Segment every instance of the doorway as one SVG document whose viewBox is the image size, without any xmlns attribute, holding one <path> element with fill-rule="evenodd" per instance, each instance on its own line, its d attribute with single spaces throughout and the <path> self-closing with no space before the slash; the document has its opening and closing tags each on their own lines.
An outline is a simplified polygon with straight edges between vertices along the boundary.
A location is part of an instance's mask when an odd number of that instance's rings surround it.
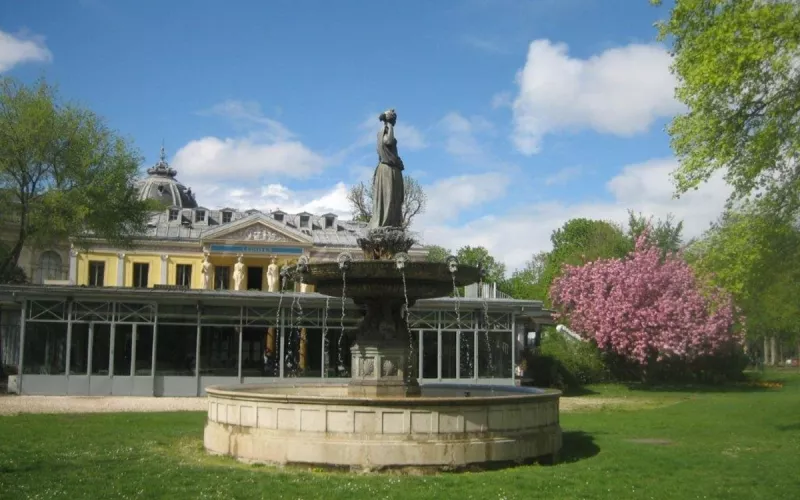
<svg viewBox="0 0 800 500">
<path fill-rule="evenodd" d="M 263 280 L 263 268 L 259 266 L 260 267 L 253 267 L 247 266 L 247 288 L 250 290 L 262 290 Z"/>
</svg>

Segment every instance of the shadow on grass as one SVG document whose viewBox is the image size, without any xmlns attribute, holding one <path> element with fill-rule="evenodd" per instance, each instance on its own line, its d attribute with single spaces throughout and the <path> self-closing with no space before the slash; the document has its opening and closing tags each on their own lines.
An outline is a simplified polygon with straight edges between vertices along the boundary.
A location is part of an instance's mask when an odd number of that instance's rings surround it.
<svg viewBox="0 0 800 500">
<path fill-rule="evenodd" d="M 562 390 L 563 396 L 569 397 L 580 396 L 584 396 L 595 395 L 599 394 L 599 393 L 591 389 L 584 387 L 571 387 L 566 389 Z"/>
<path fill-rule="evenodd" d="M 717 384 L 694 383 L 680 384 L 663 384 L 653 383 L 631 382 L 623 383 L 631 391 L 656 392 L 681 392 L 704 393 L 751 393 L 771 391 L 782 388 L 786 381 L 785 379 L 779 377 L 766 379 L 759 376 L 750 376 L 745 380 L 734 382 L 728 382 Z"/>
<path fill-rule="evenodd" d="M 559 463 L 572 463 L 591 458 L 597 455 L 600 451 L 599 446 L 595 443 L 593 435 L 580 431 L 565 431 L 562 436 L 562 450 L 561 448 Z"/>
<path fill-rule="evenodd" d="M 780 431 L 784 432 L 791 431 L 800 431 L 800 423 L 796 423 L 792 424 L 775 426 Z"/>
</svg>

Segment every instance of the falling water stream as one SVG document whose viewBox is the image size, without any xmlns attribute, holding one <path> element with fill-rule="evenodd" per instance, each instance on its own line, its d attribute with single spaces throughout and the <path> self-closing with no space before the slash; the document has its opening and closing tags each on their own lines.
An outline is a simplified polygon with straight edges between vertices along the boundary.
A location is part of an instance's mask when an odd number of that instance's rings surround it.
<svg viewBox="0 0 800 500">
<path fill-rule="evenodd" d="M 342 342 L 345 328 L 346 304 L 346 294 L 347 290 L 346 275 L 352 261 L 352 256 L 347 252 L 342 252 L 337 259 L 342 275 L 342 288 L 341 305 L 340 332 L 337 343 L 338 365 L 338 372 L 344 376 L 347 376 L 344 361 Z"/>
<path fill-rule="evenodd" d="M 329 340 L 327 336 L 328 330 L 328 318 L 330 307 L 330 297 L 326 296 L 325 304 L 325 308 L 323 312 L 322 325 L 323 358 L 322 377 L 327 379 L 329 366 Z"/>
<path fill-rule="evenodd" d="M 404 308 L 402 312 L 402 316 L 405 322 L 406 329 L 408 333 L 409 351 L 406 361 L 406 371 L 405 377 L 407 382 L 414 378 L 412 374 L 414 369 L 414 347 L 415 343 L 413 334 L 410 327 L 410 307 L 408 298 L 407 285 L 405 271 L 405 266 L 408 260 L 408 255 L 404 253 L 399 253 L 395 255 L 396 268 L 400 271 L 403 285 L 404 302 Z"/>
<path fill-rule="evenodd" d="M 460 295 L 456 281 L 456 272 L 458 268 L 458 259 L 454 256 L 450 256 L 446 261 L 451 275 L 453 290 L 453 297 L 455 298 L 454 309 L 456 316 L 456 327 L 457 331 L 456 335 L 459 340 L 459 366 L 459 378 L 474 377 L 473 364 L 474 352 L 470 352 L 469 345 L 462 336 L 461 326 L 460 305 Z M 462 370 L 463 364 L 466 364 L 467 370 Z"/>
<path fill-rule="evenodd" d="M 278 377 L 280 373 L 280 346 L 283 339 L 283 332 L 281 326 L 281 309 L 287 280 L 286 277 L 287 274 L 285 266 L 279 273 L 279 277 L 281 285 L 279 293 L 279 300 L 276 312 L 275 333 L 276 337 L 275 342 L 275 350 L 272 354 L 278 362 L 274 363 L 273 368 L 273 376 Z"/>
</svg>

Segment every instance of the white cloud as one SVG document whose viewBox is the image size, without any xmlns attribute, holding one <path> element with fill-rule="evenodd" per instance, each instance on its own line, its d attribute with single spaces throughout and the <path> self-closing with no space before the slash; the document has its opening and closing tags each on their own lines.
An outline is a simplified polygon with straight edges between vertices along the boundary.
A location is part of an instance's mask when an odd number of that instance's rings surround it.
<svg viewBox="0 0 800 500">
<path fill-rule="evenodd" d="M 514 144 L 521 153 L 529 155 L 539 152 L 542 139 L 547 133 L 592 129 L 598 132 L 624 136 L 645 132 L 656 119 L 673 115 L 682 108 L 674 98 L 676 82 L 669 69 L 671 58 L 662 46 L 635 44 L 611 49 L 585 60 L 570 57 L 566 44 L 554 44 L 547 40 L 536 40 L 530 44 L 526 62 L 516 79 L 519 90 L 513 104 Z"/>
<path fill-rule="evenodd" d="M 583 169 L 577 165 L 572 167 L 566 167 L 561 169 L 545 178 L 544 183 L 545 185 L 550 186 L 568 183 L 579 176 L 583 173 Z"/>
<path fill-rule="evenodd" d="M 415 224 L 421 227 L 437 222 L 446 221 L 458 216 L 464 210 L 477 207 L 489 201 L 496 199 L 505 193 L 511 180 L 506 174 L 498 173 L 485 173 L 481 174 L 464 175 L 445 178 L 423 187 L 428 199 L 426 211 L 420 216 Z"/>
<path fill-rule="evenodd" d="M 485 119 L 479 116 L 467 118 L 456 112 L 450 112 L 440 122 L 441 127 L 445 132 L 445 150 L 452 155 L 464 159 L 479 161 L 484 158 L 484 152 L 477 138 L 479 134 L 490 132 L 494 130 L 493 125 Z"/>
<path fill-rule="evenodd" d="M 231 120 L 235 123 L 250 127 L 257 126 L 265 139 L 272 141 L 288 141 L 296 136 L 279 122 L 264 115 L 259 103 L 250 101 L 226 100 L 200 112 L 201 115 L 212 115 L 221 116 Z"/>
<path fill-rule="evenodd" d="M 192 187 L 200 205 L 211 208 L 219 208 L 228 207 L 242 210 L 255 209 L 266 211 L 280 209 L 289 213 L 297 213 L 305 211 L 316 214 L 334 213 L 345 219 L 349 219 L 351 215 L 349 205 L 346 198 L 349 188 L 344 183 L 340 182 L 328 189 L 294 190 L 282 184 L 276 183 L 254 186 L 208 184 L 204 183 Z"/>
<path fill-rule="evenodd" d="M 627 166 L 607 183 L 606 188 L 613 198 L 608 201 L 565 204 L 557 201 L 545 201 L 501 214 L 491 214 L 457 225 L 448 224 L 446 220 L 429 217 L 422 219 L 418 230 L 427 244 L 438 244 L 454 250 L 465 245 L 481 245 L 506 263 L 509 271 L 522 267 L 535 252 L 550 250 L 550 233 L 570 219 L 580 217 L 615 221 L 624 225 L 628 221 L 628 208 L 646 215 L 664 218 L 669 212 L 684 223 L 684 238 L 699 236 L 722 212 L 730 191 L 720 174 L 714 177 L 698 191 L 691 192 L 674 200 L 670 173 L 678 166 L 674 159 L 663 159 Z M 439 205 L 448 205 L 447 190 L 438 191 Z M 506 196 L 505 192 L 495 192 L 495 198 Z"/>
<path fill-rule="evenodd" d="M 25 33 L 14 35 L 0 31 L 0 73 L 6 72 L 18 64 L 29 62 L 48 62 L 52 60 L 52 54 L 46 46 L 44 42 L 44 38 L 39 36 L 30 36 Z"/>
<path fill-rule="evenodd" d="M 297 178 L 306 178 L 323 170 L 325 163 L 325 159 L 297 141 L 274 142 L 261 140 L 255 136 L 244 138 L 228 138 L 206 137 L 192 141 L 178 150 L 172 163 L 180 174 L 182 179 L 202 182 L 216 180 L 238 182 L 246 182 L 259 179 L 263 176 L 275 176 Z"/>
</svg>

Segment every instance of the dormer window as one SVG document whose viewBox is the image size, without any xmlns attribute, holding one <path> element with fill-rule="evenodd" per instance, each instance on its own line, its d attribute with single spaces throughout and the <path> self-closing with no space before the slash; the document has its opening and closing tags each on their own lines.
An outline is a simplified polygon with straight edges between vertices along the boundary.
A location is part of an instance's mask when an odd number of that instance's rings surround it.
<svg viewBox="0 0 800 500">
<path fill-rule="evenodd" d="M 310 217 L 307 215 L 300 215 L 300 227 L 303 228 L 307 228 L 309 227 Z"/>
<path fill-rule="evenodd" d="M 335 221 L 335 217 L 333 216 L 325 216 L 325 227 L 326 229 L 330 229 L 334 227 Z"/>
<path fill-rule="evenodd" d="M 279 222 L 283 222 L 284 220 L 284 215 L 283 213 L 277 212 L 278 213 L 274 213 L 273 216 L 274 220 L 275 220 Z"/>
<path fill-rule="evenodd" d="M 168 218 L 169 221 L 174 221 L 178 219 L 179 214 L 179 210 L 175 209 L 169 209 L 169 213 Z"/>
<path fill-rule="evenodd" d="M 202 222 L 205 220 L 206 212 L 205 210 L 196 210 L 195 213 L 195 217 L 194 221 L 197 222 Z"/>
<path fill-rule="evenodd" d="M 222 222 L 223 224 L 230 223 L 232 219 L 232 212 L 228 211 L 223 211 L 222 214 Z"/>
</svg>

